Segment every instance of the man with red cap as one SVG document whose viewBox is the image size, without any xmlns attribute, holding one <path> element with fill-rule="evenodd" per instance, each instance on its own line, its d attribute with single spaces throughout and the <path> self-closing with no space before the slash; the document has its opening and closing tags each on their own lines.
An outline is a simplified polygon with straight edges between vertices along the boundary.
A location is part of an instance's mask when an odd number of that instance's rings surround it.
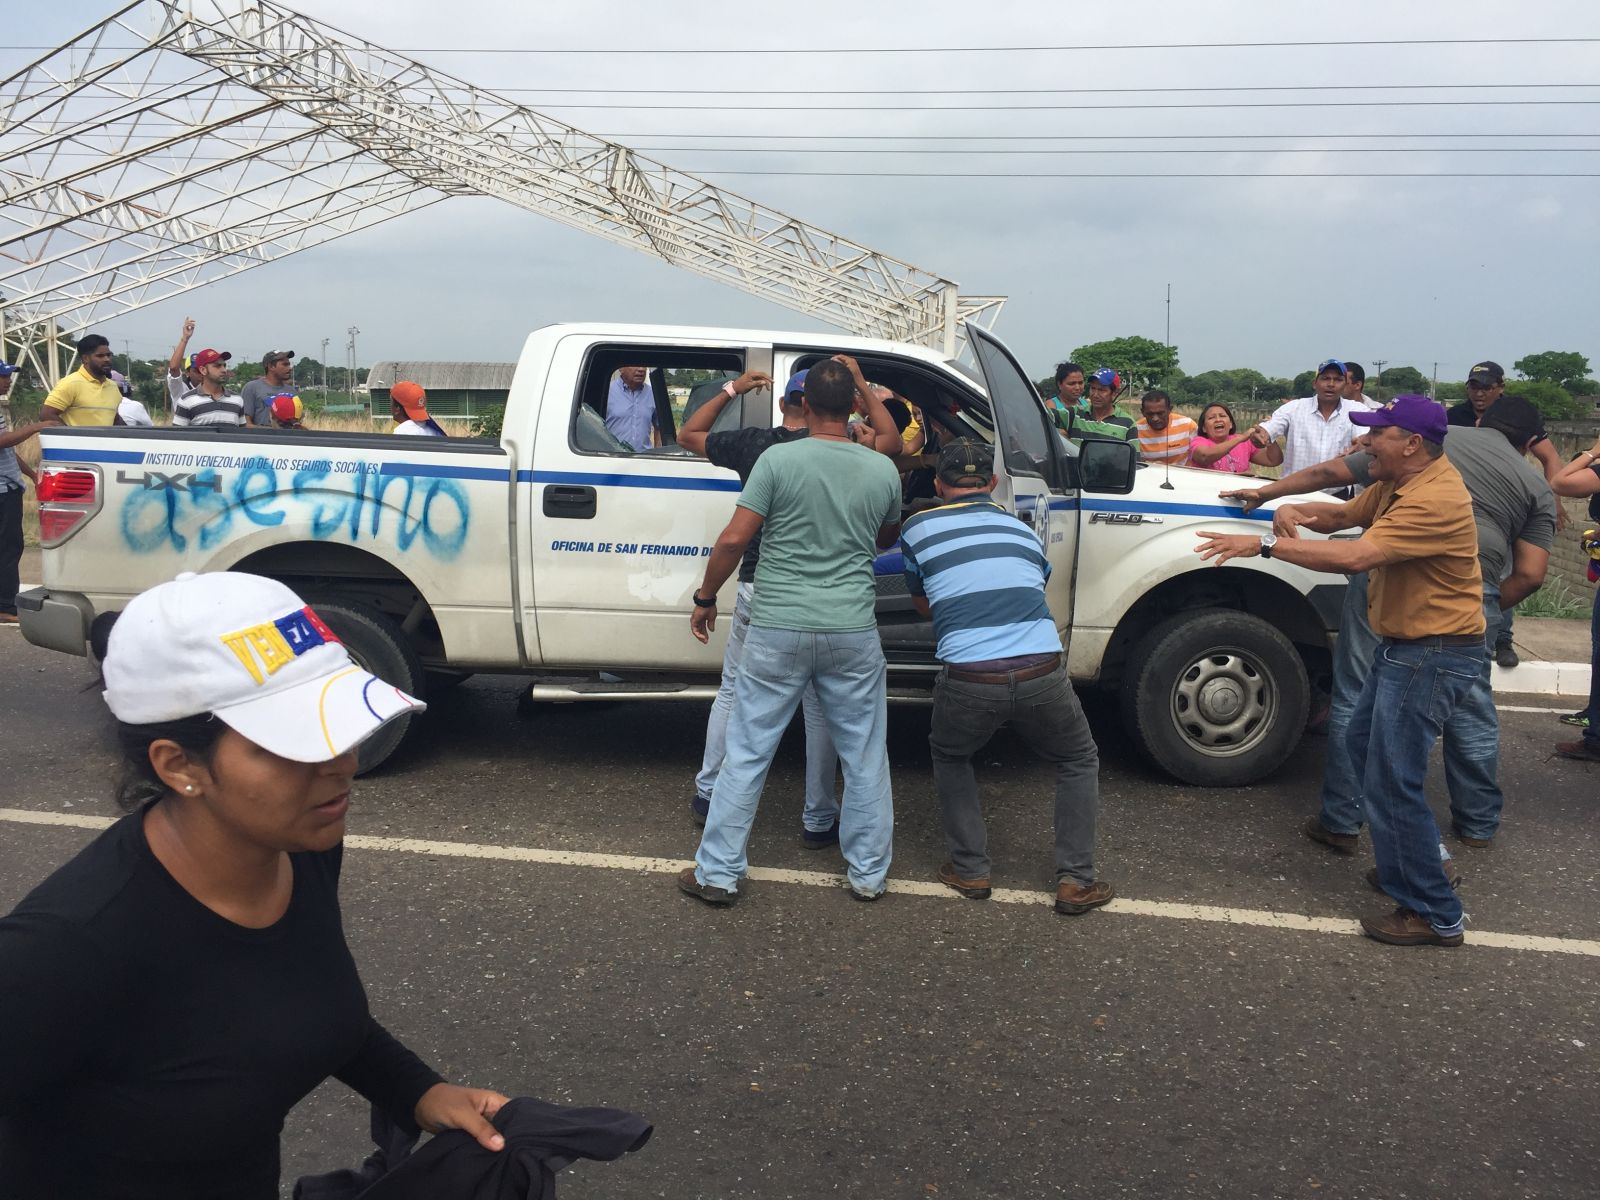
<svg viewBox="0 0 1600 1200">
<path fill-rule="evenodd" d="M 270 399 L 269 408 L 273 428 L 302 429 L 304 413 L 303 404 L 297 395 L 289 392 L 279 392 Z"/>
<path fill-rule="evenodd" d="M 210 425 L 244 426 L 246 422 L 244 399 L 237 393 L 228 390 L 230 352 L 221 352 L 207 347 L 192 356 L 193 367 L 200 377 L 199 386 L 183 395 L 173 406 L 173 426 Z"/>
<path fill-rule="evenodd" d="M 446 437 L 445 431 L 428 414 L 425 403 L 426 391 L 414 381 L 403 380 L 395 383 L 391 390 L 392 416 L 396 424 L 392 432 L 400 435 Z"/>
</svg>

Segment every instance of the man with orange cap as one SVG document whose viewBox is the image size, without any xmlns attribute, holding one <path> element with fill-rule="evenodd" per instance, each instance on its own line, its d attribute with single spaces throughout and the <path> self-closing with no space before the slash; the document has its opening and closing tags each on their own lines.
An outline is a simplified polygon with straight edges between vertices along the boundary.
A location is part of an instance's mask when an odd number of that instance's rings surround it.
<svg viewBox="0 0 1600 1200">
<path fill-rule="evenodd" d="M 446 437 L 445 431 L 429 416 L 425 404 L 426 392 L 420 385 L 407 379 L 395 383 L 391 389 L 392 415 L 396 424 L 394 434 Z"/>
</svg>

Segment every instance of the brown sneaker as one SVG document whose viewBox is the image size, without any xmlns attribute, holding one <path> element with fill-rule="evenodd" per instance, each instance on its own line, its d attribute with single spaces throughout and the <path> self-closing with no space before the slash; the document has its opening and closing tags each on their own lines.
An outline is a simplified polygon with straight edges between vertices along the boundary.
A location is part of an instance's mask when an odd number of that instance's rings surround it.
<svg viewBox="0 0 1600 1200">
<path fill-rule="evenodd" d="M 1554 748 L 1557 755 L 1566 758 L 1584 761 L 1600 761 L 1600 748 L 1593 745 L 1587 738 L 1569 742 L 1556 743 Z"/>
<path fill-rule="evenodd" d="M 1114 889 L 1110 883 L 1100 880 L 1087 884 L 1082 884 L 1069 879 L 1058 880 L 1054 910 L 1059 914 L 1078 915 L 1106 904 L 1114 897 Z"/>
<path fill-rule="evenodd" d="M 738 893 L 702 883 L 696 878 L 694 866 L 684 868 L 676 877 L 679 890 L 710 905 L 717 906 L 730 906 L 737 902 Z"/>
<path fill-rule="evenodd" d="M 1402 946 L 1416 946 L 1433 945 L 1447 947 L 1460 946 L 1464 940 L 1463 934 L 1442 935 L 1433 929 L 1421 915 L 1411 910 L 1401 907 L 1386 915 L 1361 918 L 1360 924 L 1367 936 L 1384 943 Z"/>
<path fill-rule="evenodd" d="M 1461 881 L 1461 874 L 1455 863 L 1455 859 L 1446 860 L 1443 864 L 1447 880 L 1452 889 L 1459 889 Z M 1370 868 L 1365 874 L 1364 878 L 1372 889 L 1382 894 L 1387 894 L 1380 884 L 1377 868 Z"/>
<path fill-rule="evenodd" d="M 1306 819 L 1302 827 L 1303 834 L 1308 838 L 1344 855 L 1354 855 L 1357 850 L 1360 836 L 1336 833 L 1325 828 L 1317 815 Z"/>
<path fill-rule="evenodd" d="M 989 899 L 991 895 L 990 879 L 986 876 L 978 878 L 967 878 L 959 876 L 952 863 L 947 862 L 938 869 L 937 880 L 966 898 L 977 900 Z"/>
</svg>

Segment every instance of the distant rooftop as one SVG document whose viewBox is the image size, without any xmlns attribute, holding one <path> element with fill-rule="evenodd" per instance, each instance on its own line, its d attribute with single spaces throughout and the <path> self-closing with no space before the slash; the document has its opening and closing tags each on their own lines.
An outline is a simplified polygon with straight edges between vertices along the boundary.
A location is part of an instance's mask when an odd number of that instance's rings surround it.
<svg viewBox="0 0 1600 1200">
<path fill-rule="evenodd" d="M 395 382 L 408 379 L 429 391 L 479 391 L 508 393 L 516 367 L 516 363 L 484 362 L 397 361 L 383 361 L 374 364 L 368 375 L 367 386 L 374 392 L 388 392 Z"/>
</svg>

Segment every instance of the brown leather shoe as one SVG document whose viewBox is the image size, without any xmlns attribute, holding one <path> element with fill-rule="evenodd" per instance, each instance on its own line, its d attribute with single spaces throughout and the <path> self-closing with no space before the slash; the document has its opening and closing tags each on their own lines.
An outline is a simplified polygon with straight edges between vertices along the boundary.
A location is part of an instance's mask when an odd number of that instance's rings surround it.
<svg viewBox="0 0 1600 1200">
<path fill-rule="evenodd" d="M 20 618 L 16 613 L 0 612 L 0 624 L 16 624 L 20 623 Z"/>
<path fill-rule="evenodd" d="M 1325 828 L 1317 815 L 1306 819 L 1302 827 L 1303 834 L 1308 838 L 1344 855 L 1352 855 L 1356 853 L 1359 842 L 1359 835 L 1351 835 L 1336 833 Z"/>
<path fill-rule="evenodd" d="M 1461 881 L 1461 874 L 1453 859 L 1442 862 L 1447 880 L 1452 889 L 1459 889 Z M 1387 894 L 1380 884 L 1377 868 L 1370 868 L 1365 874 L 1364 878 L 1371 888 L 1381 894 Z"/>
<path fill-rule="evenodd" d="M 968 878 L 959 875 L 952 863 L 947 862 L 938 869 L 937 880 L 966 898 L 977 900 L 989 899 L 991 895 L 990 877 Z"/>
<path fill-rule="evenodd" d="M 1554 748 L 1557 755 L 1566 758 L 1584 761 L 1600 761 L 1600 748 L 1596 748 L 1588 739 L 1581 739 L 1574 741 L 1556 743 Z"/>
<path fill-rule="evenodd" d="M 1063 879 L 1057 882 L 1055 912 L 1066 915 L 1078 915 L 1106 904 L 1114 897 L 1114 890 L 1111 884 L 1103 880 L 1082 884 L 1069 879 Z"/>
<path fill-rule="evenodd" d="M 1447 947 L 1460 946 L 1464 940 L 1463 934 L 1441 935 L 1430 926 L 1423 916 L 1401 906 L 1388 915 L 1361 918 L 1360 924 L 1367 936 L 1384 943 L 1402 946 L 1414 946 L 1433 945 Z"/>
<path fill-rule="evenodd" d="M 702 883 L 696 878 L 694 866 L 684 868 L 676 877 L 679 890 L 710 905 L 717 906 L 732 906 L 738 899 L 738 893 Z"/>
</svg>

